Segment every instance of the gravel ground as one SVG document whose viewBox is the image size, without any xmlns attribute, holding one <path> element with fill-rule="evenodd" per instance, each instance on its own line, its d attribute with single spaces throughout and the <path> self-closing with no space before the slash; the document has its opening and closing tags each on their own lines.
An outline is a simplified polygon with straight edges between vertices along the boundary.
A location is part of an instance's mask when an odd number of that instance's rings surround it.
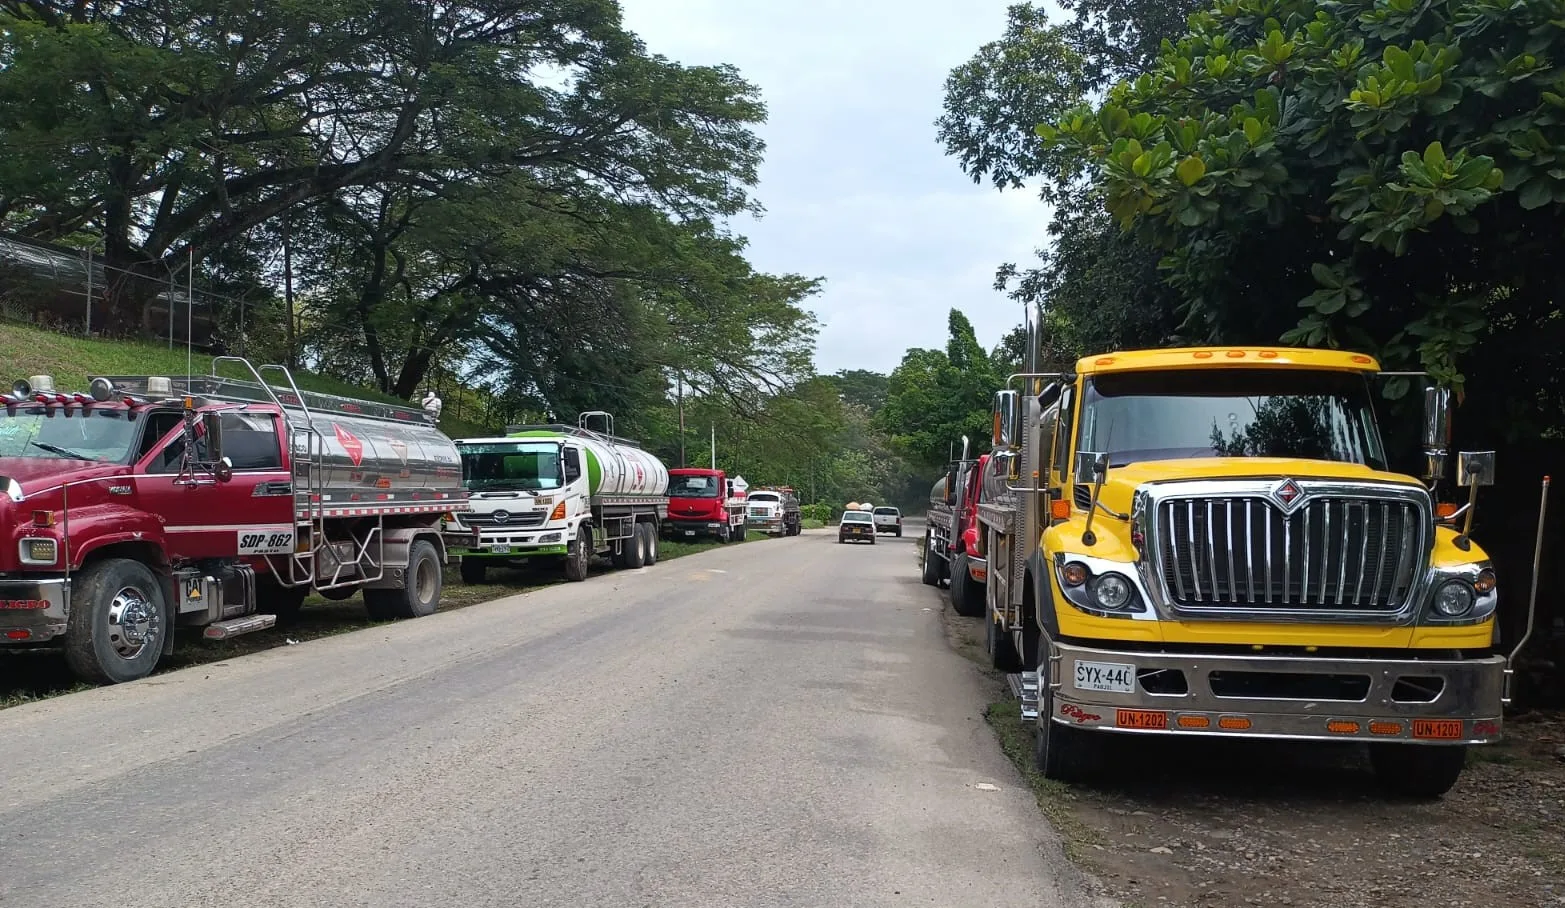
<svg viewBox="0 0 1565 908">
<path fill-rule="evenodd" d="M 1091 786 L 1063 786 L 1030 773 L 1030 729 L 1023 729 L 1003 681 L 989 673 L 996 699 L 988 716 L 1007 751 L 1033 782 L 1041 807 L 1065 836 L 1068 852 L 1095 877 L 1102 893 L 1134 906 L 1329 906 L 1333 908 L 1427 908 L 1432 905 L 1501 908 L 1565 905 L 1565 713 L 1535 712 L 1512 716 L 1501 744 L 1470 750 L 1468 769 L 1454 790 L 1436 803 L 1388 799 L 1375 788 L 1364 749 L 1352 746 L 1114 738 L 1105 753 L 1105 774 Z M 981 659 L 982 620 L 957 617 L 945 609 L 949 641 L 976 662 Z"/>
</svg>

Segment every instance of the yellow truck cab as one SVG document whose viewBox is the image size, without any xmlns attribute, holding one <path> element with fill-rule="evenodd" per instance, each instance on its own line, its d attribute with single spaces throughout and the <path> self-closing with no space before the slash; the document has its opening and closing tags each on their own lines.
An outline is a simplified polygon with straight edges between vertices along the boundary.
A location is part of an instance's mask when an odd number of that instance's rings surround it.
<svg viewBox="0 0 1565 908">
<path fill-rule="evenodd" d="M 1365 741 L 1380 781 L 1399 793 L 1437 797 L 1456 783 L 1469 745 L 1493 741 L 1500 733 L 1507 660 L 1493 651 L 1497 582 L 1488 555 L 1464 533 L 1472 510 L 1438 504 L 1433 492 L 1447 462 L 1448 393 L 1426 391 L 1426 481 L 1390 471 L 1373 410 L 1379 366 L 1370 356 L 1337 351 L 1238 346 L 1118 352 L 1082 358 L 1068 374 L 1021 373 L 995 398 L 993 451 L 985 476 L 980 541 L 991 566 L 986 591 L 989 651 L 996 667 L 1011 672 L 1026 715 L 1036 720 L 1036 762 L 1046 777 L 1070 779 L 1091 769 L 1102 732 Z M 1472 487 L 1493 482 L 1493 454 L 1462 453 L 1457 483 Z"/>
</svg>

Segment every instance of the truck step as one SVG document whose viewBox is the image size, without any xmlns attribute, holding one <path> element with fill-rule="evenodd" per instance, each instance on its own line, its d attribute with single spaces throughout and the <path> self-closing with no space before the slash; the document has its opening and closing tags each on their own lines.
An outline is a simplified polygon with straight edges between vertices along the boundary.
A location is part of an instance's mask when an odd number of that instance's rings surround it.
<svg viewBox="0 0 1565 908">
<path fill-rule="evenodd" d="M 204 628 L 204 638 L 212 640 L 223 640 L 244 634 L 267 629 L 276 625 L 276 615 L 266 614 L 255 614 L 247 616 L 214 622 Z"/>
<path fill-rule="evenodd" d="M 1017 674 L 1008 674 L 1007 679 L 1013 693 L 1021 703 L 1020 712 L 1024 721 L 1033 721 L 1038 718 L 1039 702 L 1038 673 L 1034 672 L 1025 672 Z"/>
</svg>

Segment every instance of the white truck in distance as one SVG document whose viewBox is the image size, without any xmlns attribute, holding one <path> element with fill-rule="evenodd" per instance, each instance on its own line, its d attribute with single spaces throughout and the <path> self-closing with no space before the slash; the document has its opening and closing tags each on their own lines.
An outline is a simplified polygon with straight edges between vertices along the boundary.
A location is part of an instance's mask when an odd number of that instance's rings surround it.
<svg viewBox="0 0 1565 908">
<path fill-rule="evenodd" d="M 457 440 L 471 509 L 459 518 L 464 528 L 476 530 L 477 544 L 452 550 L 461 556 L 461 573 L 465 583 L 483 583 L 489 566 L 513 566 L 533 559 L 557 562 L 567 580 L 586 580 L 593 555 L 610 555 L 618 567 L 637 568 L 657 562 L 659 529 L 668 516 L 669 471 L 660 460 L 631 441 L 613 436 L 613 417 L 599 410 L 581 414 L 577 425 L 510 426 L 505 436 Z M 589 419 L 601 419 L 605 432 L 587 429 Z"/>
</svg>

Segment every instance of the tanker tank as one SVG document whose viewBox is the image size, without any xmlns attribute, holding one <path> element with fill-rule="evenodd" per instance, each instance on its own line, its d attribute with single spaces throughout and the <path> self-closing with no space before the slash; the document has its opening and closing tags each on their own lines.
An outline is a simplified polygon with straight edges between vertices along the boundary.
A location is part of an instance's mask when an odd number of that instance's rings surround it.
<svg viewBox="0 0 1565 908">
<path fill-rule="evenodd" d="M 594 498 L 666 497 L 669 484 L 668 469 L 660 459 L 640 447 L 617 441 L 610 436 L 576 431 L 556 432 L 545 428 L 508 433 L 507 438 L 560 442 L 570 440 L 582 448 L 587 467 L 588 494 Z"/>
</svg>

